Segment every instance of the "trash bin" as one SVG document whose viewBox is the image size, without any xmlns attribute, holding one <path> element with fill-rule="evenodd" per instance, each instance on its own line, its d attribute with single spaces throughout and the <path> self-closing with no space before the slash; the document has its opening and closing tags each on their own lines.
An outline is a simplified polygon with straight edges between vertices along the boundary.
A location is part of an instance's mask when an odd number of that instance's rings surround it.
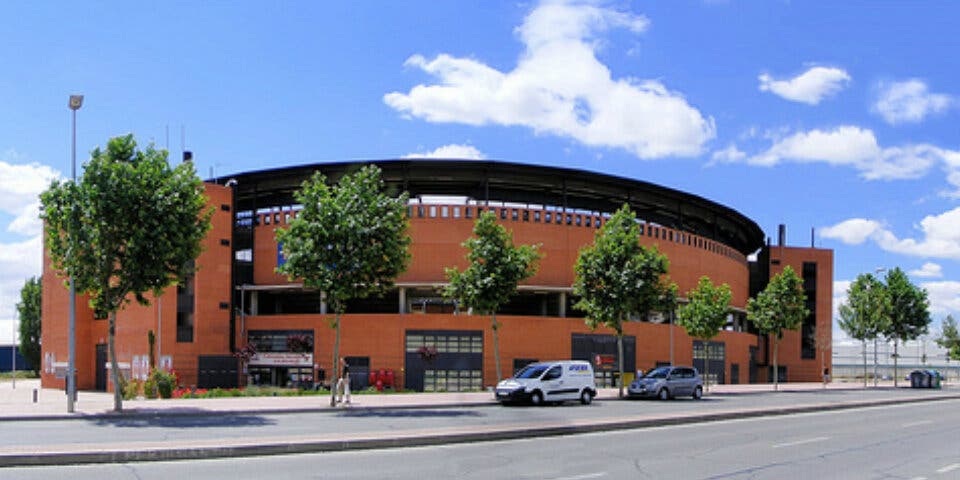
<svg viewBox="0 0 960 480">
<path fill-rule="evenodd" d="M 910 373 L 910 384 L 911 388 L 923 388 L 923 379 L 925 376 L 922 371 L 917 370 Z"/>
<path fill-rule="evenodd" d="M 930 377 L 930 388 L 934 388 L 938 389 L 941 388 L 941 377 L 938 371 L 929 371 L 928 374 Z"/>
</svg>

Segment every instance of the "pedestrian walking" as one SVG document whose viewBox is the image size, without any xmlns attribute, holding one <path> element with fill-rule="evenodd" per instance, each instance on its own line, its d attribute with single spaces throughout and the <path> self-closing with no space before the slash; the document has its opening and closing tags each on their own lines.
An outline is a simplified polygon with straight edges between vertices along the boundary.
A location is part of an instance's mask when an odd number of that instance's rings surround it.
<svg viewBox="0 0 960 480">
<path fill-rule="evenodd" d="M 349 370 L 349 365 L 342 356 L 340 359 L 341 371 L 341 375 L 337 383 L 337 391 L 339 395 L 338 403 L 350 404 L 351 396 Z M 345 402 L 343 401 L 345 396 Z"/>
</svg>

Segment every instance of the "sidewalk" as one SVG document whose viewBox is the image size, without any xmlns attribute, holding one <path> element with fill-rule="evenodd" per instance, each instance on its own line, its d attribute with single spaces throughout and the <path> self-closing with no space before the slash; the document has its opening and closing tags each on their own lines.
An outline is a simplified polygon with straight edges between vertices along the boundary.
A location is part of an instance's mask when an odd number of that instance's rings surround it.
<svg viewBox="0 0 960 480">
<path fill-rule="evenodd" d="M 10 381 L 0 382 L 0 421 L 8 420 L 86 418 L 107 415 L 117 415 L 113 410 L 113 393 L 79 391 L 73 414 L 67 413 L 67 399 L 64 390 L 41 389 L 39 379 L 25 380 L 17 380 L 15 389 Z M 267 413 L 321 411 L 329 409 L 329 395 L 311 395 L 298 397 L 240 397 L 205 399 L 128 400 L 123 402 L 124 415 L 176 415 L 221 413 Z M 446 393 L 372 394 L 353 395 L 350 407 L 355 409 L 412 408 L 427 408 L 490 405 L 496 405 L 492 392 Z M 731 395 L 773 392 L 773 384 L 711 385 L 708 395 Z M 784 383 L 779 386 L 783 392 L 812 392 L 825 389 L 822 383 Z M 826 385 L 827 390 L 858 390 L 863 388 L 862 383 L 846 383 L 837 382 Z M 605 388 L 600 390 L 596 400 L 617 400 L 618 389 Z M 893 388 L 892 380 L 879 383 L 879 388 Z M 909 384 L 900 381 L 900 387 Z"/>
<path fill-rule="evenodd" d="M 903 394 L 876 399 L 864 397 L 838 402 L 831 395 L 819 396 L 820 391 L 863 390 L 862 383 L 834 383 L 825 388 L 820 383 L 790 383 L 779 386 L 782 392 L 810 393 L 817 400 L 793 406 L 773 405 L 747 407 L 735 404 L 719 410 L 684 412 L 676 411 L 655 413 L 639 408 L 632 414 L 590 419 L 569 419 L 515 424 L 465 425 L 430 428 L 352 432 L 319 432 L 309 435 L 195 439 L 174 441 L 154 440 L 68 443 L 53 445 L 10 445 L 0 449 L 0 466 L 60 465 L 201 459 L 437 445 L 619 430 L 822 411 L 904 403 L 960 399 L 960 390 L 953 387 L 929 396 L 930 391 L 902 389 Z M 262 397 L 126 401 L 121 419 L 172 415 L 195 415 L 334 411 L 326 395 L 299 397 Z M 112 410 L 112 394 L 80 391 L 75 414 L 66 414 L 66 397 L 62 391 L 39 389 L 37 380 L 19 382 L 14 390 L 10 382 L 0 383 L 0 421 L 59 419 L 86 419 L 119 418 Z M 352 405 L 335 409 L 363 410 L 412 408 L 453 408 L 463 406 L 496 405 L 490 392 L 463 393 L 368 394 L 352 396 Z M 714 385 L 707 396 L 759 395 L 772 392 L 772 385 Z M 617 389 L 601 389 L 597 401 L 617 402 Z M 871 391 L 895 392 L 890 381 Z M 33 403 L 33 390 L 37 388 L 37 402 Z"/>
</svg>

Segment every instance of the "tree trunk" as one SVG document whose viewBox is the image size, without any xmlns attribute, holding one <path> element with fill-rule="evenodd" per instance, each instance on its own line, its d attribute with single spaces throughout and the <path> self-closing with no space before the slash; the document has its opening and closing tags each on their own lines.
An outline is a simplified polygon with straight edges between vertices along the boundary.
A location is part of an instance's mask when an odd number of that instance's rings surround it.
<svg viewBox="0 0 960 480">
<path fill-rule="evenodd" d="M 496 320 L 496 316 L 495 312 L 491 314 L 492 320 L 492 329 L 494 348 L 494 356 L 496 372 L 496 382 L 499 383 L 502 378 L 499 349 L 498 330 L 499 328 Z"/>
<path fill-rule="evenodd" d="M 335 312 L 335 339 L 333 353 L 333 362 L 331 370 L 332 374 L 330 382 L 331 395 L 330 400 L 330 407 L 336 407 L 337 384 L 340 377 L 339 368 L 339 354 L 341 326 L 340 312 Z"/>
<path fill-rule="evenodd" d="M 778 391 L 779 382 L 778 361 L 778 354 L 779 336 L 774 337 L 774 357 L 773 366 L 774 386 L 775 391 Z"/>
<path fill-rule="evenodd" d="M 123 390 L 121 383 L 121 376 L 117 359 L 115 345 L 115 336 L 116 312 L 114 311 L 109 314 L 108 335 L 108 345 L 111 368 L 111 380 L 113 384 L 114 392 L 114 411 L 118 413 L 122 412 Z"/>
<path fill-rule="evenodd" d="M 862 352 L 863 360 L 863 376 L 864 388 L 867 388 L 868 384 L 867 383 L 867 346 L 866 339 L 862 340 L 863 346 L 863 354 Z"/>
<path fill-rule="evenodd" d="M 705 390 L 709 393 L 709 366 L 710 362 L 709 349 L 709 340 L 703 340 L 704 346 L 704 382 Z"/>
<path fill-rule="evenodd" d="M 893 353 L 894 360 L 894 388 L 898 387 L 898 375 L 899 377 L 898 370 L 898 339 L 894 338 L 894 355 Z"/>
<path fill-rule="evenodd" d="M 623 336 L 623 332 L 617 332 L 618 365 L 619 375 L 618 383 L 619 389 L 618 398 L 624 398 L 624 365 L 623 342 L 622 340 Z"/>
</svg>

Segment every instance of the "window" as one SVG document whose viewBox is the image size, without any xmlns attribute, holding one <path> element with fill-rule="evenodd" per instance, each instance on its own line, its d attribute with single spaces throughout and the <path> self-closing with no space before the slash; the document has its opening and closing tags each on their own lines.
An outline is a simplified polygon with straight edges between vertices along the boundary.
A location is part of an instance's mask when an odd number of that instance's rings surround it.
<svg viewBox="0 0 960 480">
<path fill-rule="evenodd" d="M 437 215 L 437 207 L 435 206 L 430 206 L 429 209 L 429 214 L 430 218 L 435 218 Z"/>
<path fill-rule="evenodd" d="M 464 210 L 464 217 L 468 219 L 472 218 L 472 210 L 474 210 L 470 207 L 465 207 Z"/>
<path fill-rule="evenodd" d="M 539 211 L 534 211 L 534 222 L 540 222 L 541 220 L 541 212 Z"/>
<path fill-rule="evenodd" d="M 513 221 L 517 221 L 519 217 L 519 213 L 518 210 L 514 209 L 512 209 L 511 212 L 511 218 Z"/>
<path fill-rule="evenodd" d="M 186 343 L 193 342 L 194 325 L 193 316 L 194 316 L 192 312 L 177 312 L 177 342 Z"/>
<path fill-rule="evenodd" d="M 424 217 L 425 211 L 423 206 L 418 206 L 417 209 L 417 216 L 421 218 Z"/>
<path fill-rule="evenodd" d="M 582 217 L 579 215 L 577 215 L 575 219 L 576 226 L 581 226 L 582 224 Z"/>
<path fill-rule="evenodd" d="M 547 223 L 551 223 L 552 219 L 552 213 L 550 212 L 545 212 L 545 222 Z"/>
<path fill-rule="evenodd" d="M 543 381 L 554 380 L 560 378 L 562 371 L 562 367 L 558 365 L 549 369 L 543 377 Z"/>
<path fill-rule="evenodd" d="M 528 210 L 524 210 L 522 216 L 524 222 L 528 222 L 529 220 L 529 212 Z"/>
<path fill-rule="evenodd" d="M 460 218 L 460 207 L 453 207 L 453 218 Z"/>
<path fill-rule="evenodd" d="M 507 209 L 503 208 L 500 208 L 500 217 L 502 220 L 506 220 L 507 218 Z"/>
<path fill-rule="evenodd" d="M 264 218 L 264 223 L 265 225 L 269 225 L 271 222 L 271 215 L 265 215 Z"/>
<path fill-rule="evenodd" d="M 449 216 L 449 207 L 447 206 L 442 206 L 441 209 L 441 217 L 444 218 L 448 218 Z"/>
<path fill-rule="evenodd" d="M 572 223 L 572 215 L 570 214 L 566 214 L 566 223 L 567 225 L 571 225 Z"/>
</svg>

